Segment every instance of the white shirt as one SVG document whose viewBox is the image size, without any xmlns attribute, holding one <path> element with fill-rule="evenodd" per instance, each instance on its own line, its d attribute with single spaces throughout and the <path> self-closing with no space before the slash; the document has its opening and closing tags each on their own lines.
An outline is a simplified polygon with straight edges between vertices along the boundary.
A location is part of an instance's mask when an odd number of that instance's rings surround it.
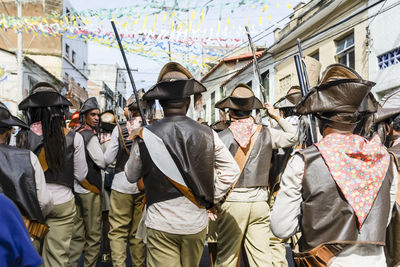
<svg viewBox="0 0 400 267">
<path fill-rule="evenodd" d="M 173 234 L 195 234 L 203 230 L 208 225 L 208 218 L 206 210 L 199 208 L 184 196 L 153 204 L 148 207 L 145 225 L 149 228 Z M 215 162 L 214 167 L 216 175 L 214 177 L 214 203 L 218 203 L 227 192 L 231 186 L 239 177 L 240 171 L 238 166 L 231 154 L 213 130 L 214 140 L 214 150 Z M 134 141 L 131 153 L 125 168 L 126 175 L 129 181 L 136 182 L 140 177 L 142 166 L 138 144 Z"/>
<path fill-rule="evenodd" d="M 121 193 L 130 194 L 135 194 L 140 193 L 136 183 L 131 183 L 128 181 L 124 171 L 115 174 L 112 184 L 111 189 L 117 191 Z M 119 149 L 119 137 L 120 135 L 119 130 L 117 125 L 113 130 L 110 141 L 105 152 L 104 157 L 106 165 L 111 164 L 116 159 Z"/>
<path fill-rule="evenodd" d="M 279 119 L 278 123 L 281 129 L 276 129 L 269 127 L 268 130 L 269 130 L 272 144 L 272 149 L 276 149 L 280 148 L 291 147 L 297 143 L 297 128 L 293 126 L 290 122 L 284 119 Z M 267 186 L 263 187 L 241 188 L 235 188 L 228 197 L 226 201 L 233 202 L 246 202 L 267 201 L 269 194 Z M 266 162 L 266 164 L 270 164 L 270 162 Z"/>
<path fill-rule="evenodd" d="M 74 183 L 78 181 L 82 181 L 86 177 L 88 170 L 86 160 L 84 143 L 83 138 L 80 134 L 76 133 L 74 139 L 74 159 L 73 157 L 74 163 L 74 179 L 75 177 Z M 54 205 L 57 205 L 65 203 L 69 201 L 74 197 L 72 189 L 66 186 L 58 184 L 52 183 L 47 183 L 47 187 L 52 194 L 54 198 Z"/>
<path fill-rule="evenodd" d="M 97 136 L 93 136 L 89 141 L 86 148 L 87 148 L 89 156 L 100 169 L 105 169 L 106 165 L 104 159 L 102 148 L 98 139 Z M 82 194 L 86 194 L 90 192 L 90 191 L 82 187 L 76 179 L 74 182 L 74 191 L 77 193 Z"/>
<path fill-rule="evenodd" d="M 285 239 L 300 231 L 301 208 L 302 198 L 302 180 L 303 180 L 305 164 L 302 156 L 296 153 L 289 161 L 283 174 L 280 186 L 271 215 L 271 229 L 275 236 Z M 382 246 L 372 245 L 348 245 L 346 248 L 330 261 L 332 266 L 386 266 L 385 254 Z M 398 173 L 395 165 L 393 162 L 393 181 L 390 190 L 390 199 L 392 208 L 396 198 L 398 178 Z M 391 216 L 391 208 L 387 224 L 389 224 Z"/>
<path fill-rule="evenodd" d="M 36 189 L 39 205 L 41 209 L 43 216 L 45 217 L 50 213 L 52 209 L 54 204 L 53 201 L 53 197 L 50 191 L 48 190 L 43 170 L 37 157 L 33 152 L 30 152 L 30 158 L 31 164 L 33 168 L 35 177 Z"/>
</svg>

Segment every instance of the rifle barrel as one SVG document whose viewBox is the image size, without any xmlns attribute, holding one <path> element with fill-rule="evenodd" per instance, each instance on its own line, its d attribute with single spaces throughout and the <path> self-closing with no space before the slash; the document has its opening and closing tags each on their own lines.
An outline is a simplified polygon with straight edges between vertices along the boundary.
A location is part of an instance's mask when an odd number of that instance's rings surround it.
<svg viewBox="0 0 400 267">
<path fill-rule="evenodd" d="M 143 109 L 141 105 L 140 100 L 134 81 L 129 64 L 124 51 L 120 38 L 120 36 L 115 25 L 114 21 L 111 21 L 111 24 L 118 43 L 124 62 L 131 84 L 135 97 L 139 109 L 140 117 L 141 115 L 143 125 L 147 125 L 147 123 L 146 119 L 144 115 Z"/>
</svg>

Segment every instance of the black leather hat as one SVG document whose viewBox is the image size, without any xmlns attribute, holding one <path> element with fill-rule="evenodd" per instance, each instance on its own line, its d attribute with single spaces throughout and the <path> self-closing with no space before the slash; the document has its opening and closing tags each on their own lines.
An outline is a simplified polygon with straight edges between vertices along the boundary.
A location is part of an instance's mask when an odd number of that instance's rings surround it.
<svg viewBox="0 0 400 267">
<path fill-rule="evenodd" d="M 41 82 L 34 85 L 29 96 L 22 100 L 18 107 L 21 110 L 27 110 L 28 108 L 41 107 L 62 106 L 66 107 L 68 106 L 72 106 L 72 103 L 58 92 L 52 85 L 46 82 Z"/>
<path fill-rule="evenodd" d="M 0 128 L 2 128 L 16 126 L 26 129 L 29 129 L 28 125 L 26 125 L 23 121 L 16 117 L 12 115 L 7 107 L 1 102 L 0 103 Z"/>
<path fill-rule="evenodd" d="M 100 109 L 98 102 L 96 98 L 97 97 L 90 97 L 83 103 L 79 111 L 80 114 L 83 114 L 91 110 L 96 109 Z"/>
<path fill-rule="evenodd" d="M 228 108 L 236 110 L 247 111 L 255 109 L 262 109 L 264 108 L 262 103 L 259 99 L 255 97 L 254 93 L 251 88 L 247 85 L 241 83 L 236 86 L 232 92 L 231 95 L 219 101 L 215 104 L 215 108 L 222 109 Z"/>
<path fill-rule="evenodd" d="M 194 95 L 200 94 L 206 91 L 206 89 L 204 85 L 195 79 L 194 79 L 192 74 L 188 70 L 178 63 L 174 62 L 169 62 L 163 67 L 158 76 L 157 83 L 146 92 L 143 97 L 143 100 L 152 100 L 156 99 L 163 100 L 169 100 L 180 99 Z M 173 75 L 166 75 L 172 73 L 177 73 L 181 74 L 175 77 Z"/>
</svg>

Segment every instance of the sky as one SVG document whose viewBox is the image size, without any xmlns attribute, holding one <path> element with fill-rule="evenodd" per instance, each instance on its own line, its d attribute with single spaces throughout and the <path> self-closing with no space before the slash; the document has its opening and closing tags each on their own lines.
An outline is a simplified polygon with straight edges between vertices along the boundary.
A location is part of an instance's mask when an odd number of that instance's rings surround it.
<svg viewBox="0 0 400 267">
<path fill-rule="evenodd" d="M 119 8 L 129 9 L 138 4 L 149 6 L 151 2 L 155 4 L 157 8 L 140 10 L 132 9 L 132 19 L 128 17 L 129 25 L 140 15 L 136 25 L 123 30 L 120 23 L 116 25 L 124 33 L 145 31 L 150 32 L 171 32 L 171 11 L 169 11 L 167 19 L 162 23 L 162 11 L 157 19 L 153 14 L 162 6 L 172 7 L 174 3 L 181 8 L 188 8 L 189 12 L 176 12 L 173 16 L 177 26 L 188 29 L 190 17 L 194 18 L 193 23 L 190 27 L 195 28 L 198 20 L 201 20 L 201 10 L 207 10 L 200 25 L 199 36 L 228 37 L 247 40 L 243 26 L 250 25 L 250 30 L 257 46 L 270 46 L 273 42 L 273 29 L 279 26 L 283 27 L 288 22 L 288 18 L 278 24 L 278 21 L 292 13 L 293 9 L 300 1 L 296 0 L 283 1 L 279 0 L 238 0 L 234 1 L 230 0 L 162 0 L 155 1 L 145 0 L 112 0 L 89 0 L 85 1 L 77 0 L 69 0 L 77 11 Z M 155 83 L 159 72 L 163 65 L 168 62 L 168 58 L 145 57 L 128 52 L 127 56 L 131 69 L 138 69 L 133 74 L 137 89 L 142 88 L 146 90 Z M 117 64 L 121 67 L 125 67 L 119 49 L 109 47 L 93 42 L 89 42 L 88 64 Z M 110 21 L 106 19 L 98 22 L 105 31 L 112 31 Z M 130 95 L 131 88 L 129 83 L 126 95 Z M 246 5 L 238 6 L 239 2 L 245 2 Z M 234 44 L 242 44 L 241 41 Z M 193 29 L 193 36 L 196 36 Z"/>
</svg>

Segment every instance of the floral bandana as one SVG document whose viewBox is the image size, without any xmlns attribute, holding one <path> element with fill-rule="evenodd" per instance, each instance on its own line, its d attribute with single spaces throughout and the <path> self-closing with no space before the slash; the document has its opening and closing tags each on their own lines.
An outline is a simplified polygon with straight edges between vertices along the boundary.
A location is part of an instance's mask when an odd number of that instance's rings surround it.
<svg viewBox="0 0 400 267">
<path fill-rule="evenodd" d="M 34 133 L 39 136 L 42 136 L 43 134 L 42 130 L 42 126 L 41 121 L 37 121 L 39 122 L 36 122 L 30 125 L 30 130 Z"/>
<path fill-rule="evenodd" d="M 322 139 L 319 143 L 315 144 L 319 150 L 334 180 L 341 190 L 344 196 L 354 211 L 359 223 L 359 227 L 361 227 L 371 209 L 385 177 L 390 162 L 390 158 L 389 154 L 380 142 L 380 138 L 376 135 L 369 141 L 358 135 L 345 135 L 333 133 Z"/>
<path fill-rule="evenodd" d="M 252 135 L 256 132 L 257 128 L 257 124 L 254 123 L 254 119 L 250 116 L 249 118 L 237 120 L 238 121 L 233 121 L 229 127 L 234 137 L 234 138 L 242 148 L 246 148 L 247 146 L 250 142 Z"/>
</svg>

